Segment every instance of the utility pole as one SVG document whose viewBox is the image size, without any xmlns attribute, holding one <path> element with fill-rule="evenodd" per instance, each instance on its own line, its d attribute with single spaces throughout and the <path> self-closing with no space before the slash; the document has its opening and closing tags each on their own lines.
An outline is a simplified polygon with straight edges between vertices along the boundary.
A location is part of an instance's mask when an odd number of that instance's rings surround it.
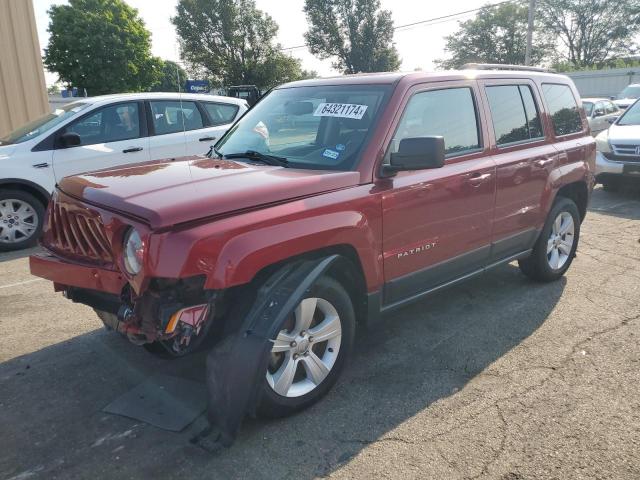
<svg viewBox="0 0 640 480">
<path fill-rule="evenodd" d="M 534 17 L 536 2 L 536 0 L 529 0 L 528 23 L 526 43 L 525 58 L 525 65 L 531 65 L 531 60 L 532 39 L 534 24 Z"/>
</svg>

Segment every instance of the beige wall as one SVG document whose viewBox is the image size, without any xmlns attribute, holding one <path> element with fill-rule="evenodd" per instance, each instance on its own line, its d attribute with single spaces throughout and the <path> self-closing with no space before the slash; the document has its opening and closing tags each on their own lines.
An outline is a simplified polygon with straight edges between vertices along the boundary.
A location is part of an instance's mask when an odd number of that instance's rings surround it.
<svg viewBox="0 0 640 480">
<path fill-rule="evenodd" d="M 40 49 L 36 27 L 32 0 L 0 0 L 0 136 L 29 121 L 49 112 L 49 108 Z"/>
</svg>

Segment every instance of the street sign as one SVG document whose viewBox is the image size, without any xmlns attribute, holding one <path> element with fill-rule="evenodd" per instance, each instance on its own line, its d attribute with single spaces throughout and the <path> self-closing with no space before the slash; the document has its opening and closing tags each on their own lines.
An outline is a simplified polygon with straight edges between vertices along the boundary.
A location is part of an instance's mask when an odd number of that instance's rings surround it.
<svg viewBox="0 0 640 480">
<path fill-rule="evenodd" d="M 208 93 L 210 90 L 209 82 L 206 80 L 186 80 L 185 91 L 188 93 Z"/>
</svg>

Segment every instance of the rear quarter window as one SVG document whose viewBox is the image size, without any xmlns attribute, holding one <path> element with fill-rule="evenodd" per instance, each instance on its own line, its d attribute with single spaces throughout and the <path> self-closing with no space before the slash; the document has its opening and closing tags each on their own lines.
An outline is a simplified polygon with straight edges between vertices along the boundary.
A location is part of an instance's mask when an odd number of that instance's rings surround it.
<svg viewBox="0 0 640 480">
<path fill-rule="evenodd" d="M 542 86 L 543 93 L 549 110 L 554 130 L 556 136 L 562 136 L 583 131 L 582 121 L 577 103 L 569 86 L 562 84 L 549 84 L 543 83 Z"/>
</svg>

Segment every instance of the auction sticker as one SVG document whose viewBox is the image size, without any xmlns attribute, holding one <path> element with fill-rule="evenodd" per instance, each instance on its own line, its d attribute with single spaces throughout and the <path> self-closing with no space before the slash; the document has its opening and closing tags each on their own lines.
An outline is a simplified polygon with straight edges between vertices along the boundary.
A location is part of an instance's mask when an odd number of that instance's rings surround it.
<svg viewBox="0 0 640 480">
<path fill-rule="evenodd" d="M 329 149 L 325 149 L 322 155 L 325 157 L 327 157 L 333 159 L 337 159 L 340 154 L 339 153 L 339 152 Z"/>
<path fill-rule="evenodd" d="M 314 113 L 313 116 L 332 117 L 336 117 L 356 119 L 362 119 L 368 107 L 367 105 L 350 104 L 340 103 L 320 103 Z"/>
</svg>

